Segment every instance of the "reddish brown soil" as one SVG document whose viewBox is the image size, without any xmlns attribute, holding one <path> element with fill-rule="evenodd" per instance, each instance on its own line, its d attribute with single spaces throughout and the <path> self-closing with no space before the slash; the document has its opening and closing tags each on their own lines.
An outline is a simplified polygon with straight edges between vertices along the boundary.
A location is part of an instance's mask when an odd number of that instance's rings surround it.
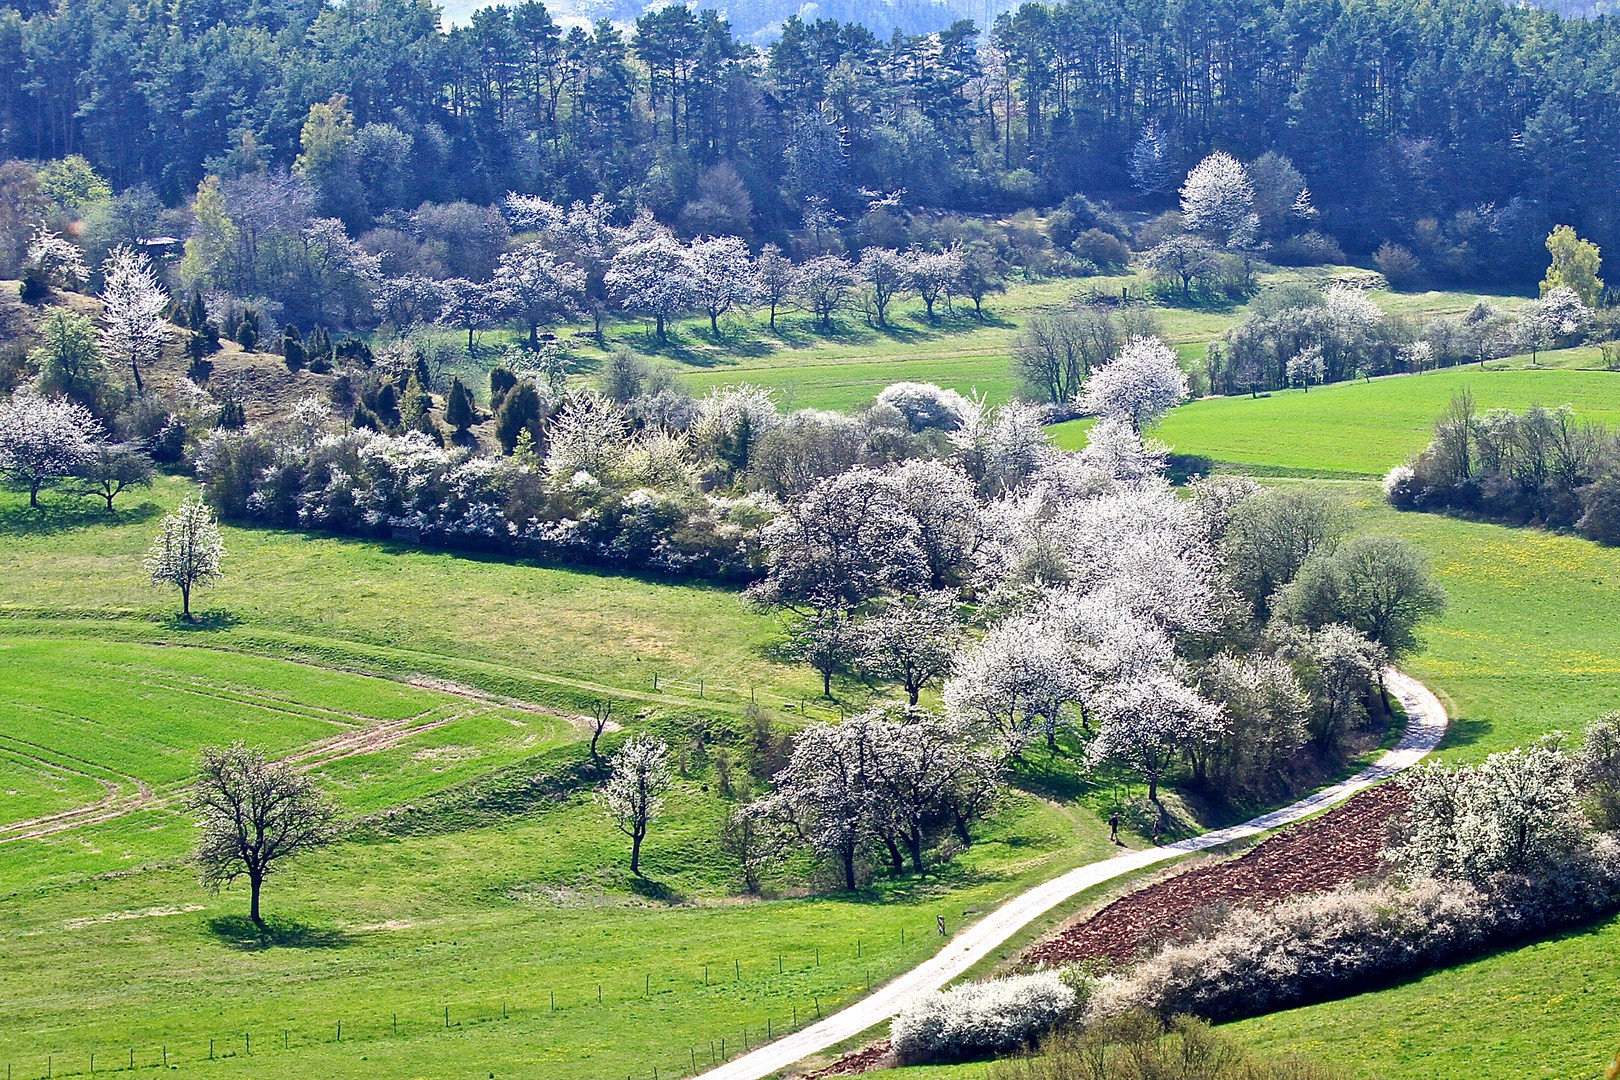
<svg viewBox="0 0 1620 1080">
<path fill-rule="evenodd" d="M 890 1040 L 884 1039 L 845 1054 L 832 1064 L 804 1075 L 800 1080 L 829 1080 L 836 1077 L 854 1076 L 889 1065 Z"/>
<path fill-rule="evenodd" d="M 1021 958 L 1025 963 L 1056 965 L 1092 960 L 1113 967 L 1142 957 L 1164 941 L 1193 933 L 1221 908 L 1266 906 L 1295 895 L 1320 892 L 1375 875 L 1391 818 L 1406 806 L 1408 796 L 1395 785 L 1382 783 L 1312 821 L 1285 829 L 1238 858 L 1197 866 L 1122 897 L 1093 914 L 1065 925 L 1053 936 L 1029 948 Z"/>
</svg>

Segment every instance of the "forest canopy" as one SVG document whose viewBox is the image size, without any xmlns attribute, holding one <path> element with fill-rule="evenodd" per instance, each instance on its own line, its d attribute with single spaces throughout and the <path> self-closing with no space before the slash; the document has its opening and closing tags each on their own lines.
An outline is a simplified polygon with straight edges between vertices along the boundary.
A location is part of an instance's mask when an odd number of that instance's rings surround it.
<svg viewBox="0 0 1620 1080">
<path fill-rule="evenodd" d="M 1275 151 L 1308 178 L 1321 229 L 1357 257 L 1392 242 L 1414 253 L 1436 281 L 1531 283 L 1544 267 L 1543 237 L 1562 222 L 1614 252 L 1620 221 L 1613 185 L 1592 184 L 1620 154 L 1620 32 L 1607 20 L 1586 21 L 1488 0 L 1352 2 L 1074 0 L 1062 6 L 1028 4 L 982 29 L 963 19 L 936 33 L 881 39 L 859 25 L 791 18 L 764 51 L 739 40 L 717 13 L 672 6 L 641 16 L 633 26 L 564 27 L 538 2 L 485 9 L 448 31 L 426 0 L 331 4 L 285 0 L 184 0 L 172 6 L 134 6 L 97 0 L 0 5 L 0 157 L 43 163 L 81 154 L 138 215 L 193 200 L 203 179 L 287 168 L 314 182 L 322 215 L 341 219 L 354 236 L 430 202 L 491 205 L 509 191 L 646 209 L 690 235 L 727 232 L 763 242 L 799 226 L 809 197 L 854 217 L 875 193 L 899 191 L 907 207 L 981 213 L 1054 205 L 1079 192 L 1148 211 L 1171 208 L 1181 177 L 1214 149 L 1248 162 Z"/>
</svg>

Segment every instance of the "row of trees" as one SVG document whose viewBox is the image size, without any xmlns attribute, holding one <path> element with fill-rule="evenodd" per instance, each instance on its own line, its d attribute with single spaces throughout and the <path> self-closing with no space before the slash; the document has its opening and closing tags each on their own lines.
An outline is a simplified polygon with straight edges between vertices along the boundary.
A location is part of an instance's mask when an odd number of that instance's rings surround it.
<svg viewBox="0 0 1620 1080">
<path fill-rule="evenodd" d="M 1579 420 L 1569 405 L 1551 409 L 1537 405 L 1519 414 L 1503 409 L 1480 411 L 1471 392 L 1466 389 L 1454 397 L 1446 412 L 1436 422 L 1433 440 L 1409 465 L 1396 467 L 1385 479 L 1386 498 L 1397 508 L 1475 513 L 1516 524 L 1576 529 L 1590 538 L 1606 544 L 1620 543 L 1620 436 L 1593 422 Z"/>
</svg>

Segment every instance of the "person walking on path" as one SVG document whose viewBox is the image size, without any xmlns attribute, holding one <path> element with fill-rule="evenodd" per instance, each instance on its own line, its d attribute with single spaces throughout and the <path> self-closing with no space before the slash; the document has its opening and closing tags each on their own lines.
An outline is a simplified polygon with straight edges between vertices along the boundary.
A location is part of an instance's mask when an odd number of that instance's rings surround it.
<svg viewBox="0 0 1620 1080">
<path fill-rule="evenodd" d="M 1120 818 L 1117 808 L 1112 814 L 1109 820 L 1110 832 L 1110 840 L 1116 845 L 1120 843 L 1119 836 L 1119 826 Z"/>
</svg>

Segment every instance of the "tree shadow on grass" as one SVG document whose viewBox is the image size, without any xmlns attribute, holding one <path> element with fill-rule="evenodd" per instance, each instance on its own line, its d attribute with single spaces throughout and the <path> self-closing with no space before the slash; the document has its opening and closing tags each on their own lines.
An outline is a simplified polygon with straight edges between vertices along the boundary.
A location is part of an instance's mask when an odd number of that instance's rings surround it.
<svg viewBox="0 0 1620 1080">
<path fill-rule="evenodd" d="M 40 508 L 31 508 L 25 500 L 0 503 L 0 536 L 46 536 L 98 526 L 139 524 L 150 520 L 164 511 L 159 505 L 149 502 L 108 512 L 103 502 L 83 497 L 71 497 L 71 501 L 57 496 L 43 497 Z"/>
<path fill-rule="evenodd" d="M 177 612 L 167 619 L 165 624 L 168 629 L 187 632 L 215 632 L 232 628 L 241 624 L 243 620 L 239 615 L 227 609 L 219 609 L 194 613 L 189 621 Z"/>
<path fill-rule="evenodd" d="M 1493 731 L 1493 724 L 1485 720 L 1453 718 L 1449 722 L 1439 748 L 1445 750 L 1477 743 Z"/>
<path fill-rule="evenodd" d="M 668 885 L 645 878 L 632 876 L 627 883 L 628 891 L 643 898 L 674 906 L 685 902 L 685 896 Z"/>
<path fill-rule="evenodd" d="M 357 942 L 355 937 L 335 928 L 309 926 L 288 918 L 272 916 L 266 919 L 263 926 L 257 926 L 246 916 L 232 915 L 213 918 L 206 923 L 209 932 L 220 942 L 240 951 L 260 951 L 272 948 L 327 949 L 347 947 Z"/>
</svg>

